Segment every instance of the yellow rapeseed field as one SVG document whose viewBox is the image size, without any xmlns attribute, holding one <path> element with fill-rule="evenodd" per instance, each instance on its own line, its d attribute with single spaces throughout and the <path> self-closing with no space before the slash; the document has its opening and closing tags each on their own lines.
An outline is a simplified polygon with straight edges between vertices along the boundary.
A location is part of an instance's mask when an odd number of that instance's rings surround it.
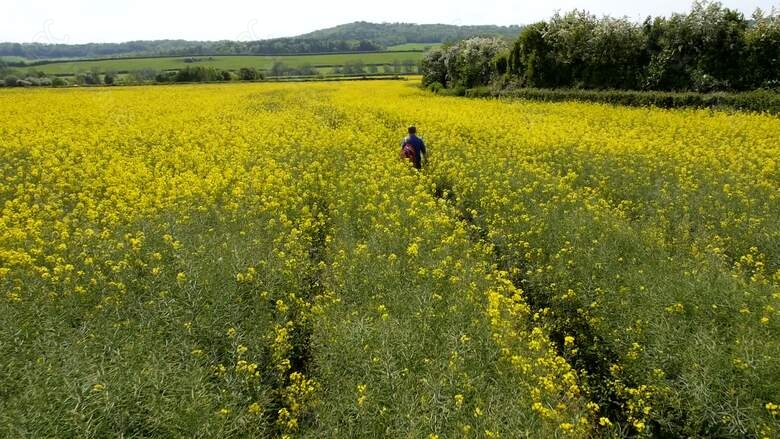
<svg viewBox="0 0 780 439">
<path fill-rule="evenodd" d="M 204 436 L 209 437 L 531 437 L 654 436 L 778 437 L 780 428 L 780 120 L 769 116 L 692 110 L 671 111 L 573 103 L 553 104 L 440 97 L 420 90 L 413 81 L 374 81 L 355 83 L 254 84 L 0 91 L 0 202 L 0 437 Z M 430 165 L 418 173 L 399 159 L 400 141 L 408 124 L 416 124 L 430 151 Z"/>
</svg>

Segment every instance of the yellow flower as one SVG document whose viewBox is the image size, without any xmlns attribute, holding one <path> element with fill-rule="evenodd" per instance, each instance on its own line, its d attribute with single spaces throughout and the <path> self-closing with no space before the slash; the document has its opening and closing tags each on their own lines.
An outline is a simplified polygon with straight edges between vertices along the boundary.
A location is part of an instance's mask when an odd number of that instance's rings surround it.
<svg viewBox="0 0 780 439">
<path fill-rule="evenodd" d="M 464 398 L 462 394 L 458 394 L 454 396 L 455 405 L 457 408 L 461 408 L 464 402 Z"/>
<path fill-rule="evenodd" d="M 671 313 L 682 314 L 684 311 L 684 305 L 681 303 L 677 303 L 675 304 L 665 308 L 665 312 Z"/>
<path fill-rule="evenodd" d="M 594 340 L 619 348 L 605 385 L 623 400 L 629 427 L 646 434 L 655 411 L 686 410 L 686 401 L 655 366 L 647 340 L 664 336 L 670 319 L 716 317 L 729 327 L 742 328 L 736 318 L 770 329 L 778 307 L 780 274 L 767 238 L 777 235 L 779 119 L 770 115 L 693 110 L 671 111 L 566 102 L 554 105 L 524 101 L 477 101 L 438 97 L 396 81 L 363 83 L 252 84 L 130 88 L 118 90 L 0 90 L 1 130 L 0 299 L 11 320 L 38 310 L 57 310 L 77 300 L 86 323 L 105 321 L 117 336 L 187 298 L 185 287 L 227 288 L 223 303 L 197 299 L 197 319 L 181 312 L 171 350 L 191 349 L 190 360 L 206 364 L 213 386 L 208 397 L 249 415 L 264 415 L 263 402 L 275 399 L 273 433 L 288 438 L 317 412 L 319 385 L 299 368 L 301 347 L 310 332 L 324 346 L 341 346 L 357 327 L 374 334 L 355 345 L 364 368 L 374 373 L 395 362 L 381 336 L 406 321 L 445 335 L 420 364 L 433 368 L 447 354 L 455 409 L 476 420 L 473 427 L 456 420 L 454 434 L 492 436 L 502 416 L 479 392 L 522 392 L 517 419 L 534 417 L 539 432 L 568 431 L 580 436 L 597 435 L 599 427 L 614 427 L 583 394 L 586 381 L 568 360 Z M 395 120 L 418 119 L 432 138 L 436 161 L 423 173 L 410 174 L 386 149 L 371 147 L 393 136 Z M 734 335 L 739 344 L 712 373 L 767 375 L 772 343 L 747 330 Z M 210 328 L 203 326 L 229 309 L 253 311 L 234 316 L 247 334 L 230 327 L 222 344 L 199 349 Z M 715 304 L 715 297 L 690 295 L 712 277 L 733 278 L 743 300 Z M 551 300 L 533 311 L 520 285 L 534 286 Z M 688 287 L 668 296 L 657 276 L 678 275 Z M 356 384 L 356 405 L 374 410 L 366 384 Z M 495 347 L 495 363 L 476 366 L 481 346 Z M 586 323 L 595 337 L 582 340 L 568 325 Z M 764 401 L 758 407 L 767 418 L 780 415 L 776 403 Z M 402 368 L 397 378 L 408 381 L 432 377 Z M 657 265 L 638 256 L 643 253 L 675 255 Z M 563 331 L 564 356 L 551 341 L 550 331 Z M 753 434 L 771 436 L 760 420 L 751 420 Z M 722 416 L 724 430 L 737 431 L 735 416 Z M 106 332 L 87 336 L 111 344 L 112 331 Z M 138 318 L 113 320 L 130 306 Z M 109 382 L 92 385 L 90 393 L 114 388 Z M 496 377 L 514 386 L 490 386 Z M 215 354 L 236 349 L 233 359 Z M 436 426 L 420 426 L 434 437 Z M 261 371 L 271 382 L 258 384 Z M 222 417 L 232 409 L 216 407 Z"/>
<path fill-rule="evenodd" d="M 561 429 L 567 432 L 569 432 L 573 430 L 575 426 L 573 424 L 569 423 L 563 423 L 558 426 L 561 428 Z"/>
<path fill-rule="evenodd" d="M 260 414 L 262 410 L 260 404 L 257 402 L 255 402 L 248 406 L 248 412 L 255 415 Z"/>
</svg>

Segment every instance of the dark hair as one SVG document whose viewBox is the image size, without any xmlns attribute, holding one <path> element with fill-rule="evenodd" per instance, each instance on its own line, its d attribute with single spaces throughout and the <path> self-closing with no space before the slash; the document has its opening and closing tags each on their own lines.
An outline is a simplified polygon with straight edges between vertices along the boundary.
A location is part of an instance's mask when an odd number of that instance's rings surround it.
<svg viewBox="0 0 780 439">
<path fill-rule="evenodd" d="M 415 134 L 416 132 L 416 127 L 413 125 L 412 125 L 408 127 L 408 133 L 411 134 Z"/>
</svg>

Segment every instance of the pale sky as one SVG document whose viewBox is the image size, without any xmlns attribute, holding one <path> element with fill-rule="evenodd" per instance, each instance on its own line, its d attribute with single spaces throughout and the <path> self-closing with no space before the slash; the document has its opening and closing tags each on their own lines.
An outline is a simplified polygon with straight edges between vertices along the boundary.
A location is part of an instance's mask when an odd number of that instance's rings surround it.
<svg viewBox="0 0 780 439">
<path fill-rule="evenodd" d="M 548 18 L 557 10 L 583 9 L 599 15 L 624 16 L 639 21 L 650 15 L 668 15 L 689 10 L 691 1 L 649 0 L 638 2 L 622 0 L 550 0 L 546 2 L 517 0 L 454 0 L 442 1 L 400 0 L 373 2 L 364 0 L 301 0 L 264 2 L 257 0 L 190 1 L 142 0 L 131 1 L 113 0 L 11 0 L 4 0 L 0 17 L 0 41 L 56 43 L 117 42 L 133 40 L 172 39 L 205 40 L 252 40 L 295 35 L 354 21 L 462 24 L 527 24 Z M 723 0 L 724 6 L 742 11 L 748 17 L 758 7 L 768 11 L 773 7 L 780 9 L 780 0 Z"/>
</svg>

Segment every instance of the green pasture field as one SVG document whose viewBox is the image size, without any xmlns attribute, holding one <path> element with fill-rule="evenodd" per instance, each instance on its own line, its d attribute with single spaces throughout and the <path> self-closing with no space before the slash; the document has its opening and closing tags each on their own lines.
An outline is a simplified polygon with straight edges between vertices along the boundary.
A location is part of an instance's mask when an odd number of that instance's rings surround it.
<svg viewBox="0 0 780 439">
<path fill-rule="evenodd" d="M 26 60 L 25 58 L 16 56 L 0 56 L 0 61 L 8 63 L 12 63 L 25 62 Z"/>
<path fill-rule="evenodd" d="M 205 65 L 225 70 L 235 70 L 245 67 L 253 67 L 264 70 L 268 70 L 278 61 L 292 67 L 302 66 L 308 64 L 315 66 L 328 66 L 343 65 L 347 63 L 360 61 L 366 64 L 392 64 L 397 61 L 402 62 L 409 60 L 417 62 L 422 59 L 423 53 L 419 52 L 374 52 L 370 53 L 334 54 L 271 56 L 267 55 L 259 56 L 196 56 L 194 62 L 185 62 L 189 57 L 172 57 L 120 59 L 113 59 L 59 62 L 28 67 L 50 75 L 64 75 L 96 70 L 102 73 L 109 71 L 123 72 L 140 70 L 144 69 L 167 70 L 183 68 L 189 66 Z"/>
<path fill-rule="evenodd" d="M 406 43 L 388 47 L 386 51 L 402 51 L 415 50 L 428 51 L 442 46 L 442 43 Z"/>
</svg>

